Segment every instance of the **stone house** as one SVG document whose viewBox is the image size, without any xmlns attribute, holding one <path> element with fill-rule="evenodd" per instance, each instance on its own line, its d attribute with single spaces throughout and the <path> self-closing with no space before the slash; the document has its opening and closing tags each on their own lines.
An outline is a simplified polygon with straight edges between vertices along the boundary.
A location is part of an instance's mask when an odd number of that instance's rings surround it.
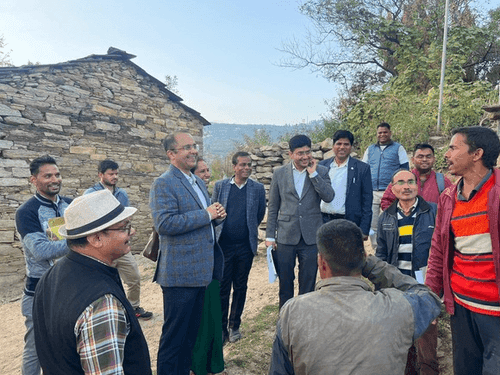
<svg viewBox="0 0 500 375">
<path fill-rule="evenodd" d="M 0 68 L 0 287 L 24 276 L 24 262 L 14 223 L 15 210 L 35 192 L 29 181 L 29 163 L 38 156 L 49 154 L 57 160 L 63 179 L 62 195 L 77 197 L 96 182 L 98 161 L 108 158 L 115 160 L 120 166 L 119 185 L 127 190 L 132 205 L 139 209 L 132 222 L 138 230 L 132 245 L 134 250 L 140 250 L 148 239 L 152 224 L 148 203 L 150 186 L 154 178 L 166 171 L 168 159 L 160 143 L 167 133 L 180 130 L 190 132 L 198 143 L 202 146 L 204 126 L 210 124 L 199 113 L 182 103 L 182 99 L 165 88 L 165 84 L 150 75 L 130 60 L 136 56 L 111 47 L 105 55 L 94 55 L 58 64 Z"/>
</svg>

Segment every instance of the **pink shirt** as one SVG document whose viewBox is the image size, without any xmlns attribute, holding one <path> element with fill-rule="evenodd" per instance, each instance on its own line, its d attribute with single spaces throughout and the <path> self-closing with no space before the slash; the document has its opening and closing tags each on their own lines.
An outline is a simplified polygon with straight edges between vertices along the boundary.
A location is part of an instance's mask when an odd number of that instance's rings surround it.
<svg viewBox="0 0 500 375">
<path fill-rule="evenodd" d="M 422 186 L 420 179 L 420 175 L 416 168 L 411 171 L 416 175 L 417 179 L 418 189 L 418 195 L 422 197 L 425 201 L 430 202 L 437 203 L 440 195 L 436 179 L 436 173 L 432 170 L 430 175 Z M 384 210 L 390 206 L 396 199 L 396 198 L 391 189 L 393 184 L 389 184 L 381 200 L 381 209 Z M 445 188 L 446 188 L 452 185 L 451 181 L 446 177 L 444 177 Z"/>
</svg>

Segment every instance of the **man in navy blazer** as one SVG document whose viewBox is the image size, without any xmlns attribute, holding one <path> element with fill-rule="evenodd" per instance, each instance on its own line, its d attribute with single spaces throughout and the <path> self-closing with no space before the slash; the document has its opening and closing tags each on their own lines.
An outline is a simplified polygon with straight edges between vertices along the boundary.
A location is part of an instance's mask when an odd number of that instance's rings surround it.
<svg viewBox="0 0 500 375">
<path fill-rule="evenodd" d="M 221 247 L 224 255 L 224 274 L 221 284 L 222 327 L 224 338 L 232 342 L 239 340 L 242 336 L 239 330 L 246 297 L 248 278 L 254 256 L 257 252 L 258 240 L 258 227 L 265 215 L 266 203 L 264 185 L 249 178 L 252 171 L 252 161 L 248 153 L 240 151 L 234 154 L 232 158 L 234 177 L 216 182 L 211 201 L 221 203 L 225 208 L 227 215 L 226 219 L 216 228 L 217 240 Z M 231 286 L 233 287 L 233 295 L 229 317 L 229 328 L 228 323 L 229 301 Z"/>
<path fill-rule="evenodd" d="M 225 218 L 226 214 L 223 206 L 219 203 L 210 204 L 208 193 L 202 180 L 189 171 L 196 165 L 198 147 L 189 133 L 176 133 L 167 136 L 163 144 L 171 164 L 170 169 L 154 181 L 150 193 L 150 204 L 154 225 L 159 235 L 159 257 L 154 279 L 162 288 L 163 294 L 164 322 L 160 339 L 157 364 L 157 375 L 188 375 L 191 363 L 191 355 L 196 339 L 201 319 L 206 287 L 213 279 L 222 280 L 223 258 L 222 252 L 216 241 L 212 220 Z"/>
<path fill-rule="evenodd" d="M 289 140 L 291 162 L 279 168 L 274 171 L 269 192 L 268 215 L 266 234 L 266 246 L 271 246 L 275 249 L 276 267 L 280 282 L 279 299 L 280 308 L 294 295 L 295 263 L 299 258 L 299 294 L 303 294 L 313 291 L 316 282 L 317 266 L 316 232 L 323 223 L 320 208 L 321 199 L 329 203 L 333 198 L 334 194 L 326 167 L 318 165 L 317 159 L 312 158 L 311 141 L 306 135 L 296 135 Z"/>
<path fill-rule="evenodd" d="M 335 156 L 331 158 L 323 160 L 319 164 L 327 167 L 329 171 L 329 175 L 335 194 L 334 199 L 328 203 L 324 201 L 321 202 L 321 209 L 324 223 L 336 219 L 345 219 L 353 222 L 362 230 L 364 240 L 368 239 L 372 215 L 372 203 L 373 199 L 370 169 L 369 165 L 350 156 L 354 140 L 354 136 L 350 131 L 344 130 L 337 130 L 333 136 L 333 151 Z"/>
</svg>

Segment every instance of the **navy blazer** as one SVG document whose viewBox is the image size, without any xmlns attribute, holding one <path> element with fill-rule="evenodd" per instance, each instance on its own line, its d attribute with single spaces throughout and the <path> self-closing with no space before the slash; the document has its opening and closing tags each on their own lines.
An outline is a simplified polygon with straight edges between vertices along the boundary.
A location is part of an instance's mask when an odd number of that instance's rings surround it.
<svg viewBox="0 0 500 375">
<path fill-rule="evenodd" d="M 197 194 L 188 180 L 179 169 L 172 165 L 169 170 L 154 181 L 150 193 L 150 204 L 154 225 L 159 235 L 159 255 L 155 277 L 155 281 L 164 287 L 198 287 L 207 286 L 213 279 L 222 280 L 223 258 L 221 249 L 214 238 L 212 221 L 208 212 L 203 206 Z M 195 176 L 198 185 L 205 196 L 206 204 L 210 206 L 210 199 L 204 183 L 199 177 Z"/>
<path fill-rule="evenodd" d="M 345 215 L 346 219 L 352 221 L 361 228 L 363 234 L 368 235 L 369 233 L 372 217 L 372 206 L 373 198 L 371 174 L 369 165 L 350 156 L 347 167 L 348 168 L 347 185 L 345 208 Z M 329 169 L 334 157 L 324 160 L 319 163 Z"/>
<path fill-rule="evenodd" d="M 258 227 L 263 219 L 265 214 L 266 206 L 266 202 L 264 185 L 251 179 L 248 179 L 246 185 L 246 216 L 249 233 L 249 239 L 250 247 L 255 255 L 257 253 L 258 239 Z M 216 182 L 212 196 L 212 202 L 219 202 L 226 208 L 231 186 L 230 179 L 225 179 Z M 216 238 L 219 240 L 222 230 L 227 219 L 225 219 L 216 228 Z"/>
</svg>

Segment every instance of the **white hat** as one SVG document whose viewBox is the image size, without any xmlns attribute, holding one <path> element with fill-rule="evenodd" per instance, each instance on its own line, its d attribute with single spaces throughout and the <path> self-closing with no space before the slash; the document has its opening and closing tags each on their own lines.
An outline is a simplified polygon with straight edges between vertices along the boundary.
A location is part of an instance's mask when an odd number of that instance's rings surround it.
<svg viewBox="0 0 500 375">
<path fill-rule="evenodd" d="M 70 205 L 66 209 L 64 214 L 65 224 L 59 228 L 59 234 L 68 239 L 75 239 L 85 237 L 89 235 L 103 230 L 133 215 L 137 210 L 136 208 L 123 206 L 113 195 L 108 189 L 98 191 L 75 198 Z"/>
</svg>

